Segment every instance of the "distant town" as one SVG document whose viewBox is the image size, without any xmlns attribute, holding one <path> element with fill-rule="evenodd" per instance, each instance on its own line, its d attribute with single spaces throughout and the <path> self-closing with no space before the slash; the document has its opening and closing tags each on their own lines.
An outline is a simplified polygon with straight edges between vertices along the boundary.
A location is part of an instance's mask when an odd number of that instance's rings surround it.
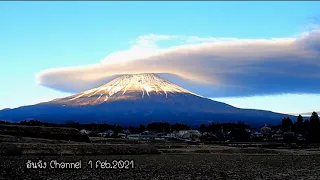
<svg viewBox="0 0 320 180">
<path fill-rule="evenodd" d="M 36 120 L 26 120 L 19 123 L 12 123 L 4 121 L 0 121 L 0 134 L 15 135 L 19 134 L 22 136 L 38 138 L 46 138 L 45 133 L 30 131 L 22 133 L 22 130 L 11 130 L 5 125 L 33 126 L 50 127 L 59 127 L 74 128 L 77 134 L 81 137 L 85 136 L 90 137 L 88 141 L 92 141 L 92 139 L 103 142 L 104 139 L 116 138 L 138 141 L 169 141 L 192 142 L 216 143 L 229 142 L 320 142 L 320 134 L 318 130 L 320 127 L 319 115 L 314 111 L 310 117 L 311 118 L 306 119 L 299 115 L 295 121 L 289 118 L 283 118 L 279 125 L 271 126 L 266 125 L 262 127 L 252 127 L 242 122 L 217 124 L 213 123 L 209 124 L 202 124 L 196 128 L 192 128 L 188 125 L 176 123 L 171 125 L 167 122 L 155 122 L 144 125 L 142 124 L 138 127 L 129 126 L 127 127 L 123 127 L 118 125 L 100 124 L 81 124 L 73 121 L 69 121 L 64 124 L 47 123 Z M 79 137 L 70 136 L 66 135 L 62 136 L 51 137 L 54 133 L 51 131 L 49 139 L 58 139 L 76 141 L 82 141 L 87 138 L 76 139 Z"/>
</svg>

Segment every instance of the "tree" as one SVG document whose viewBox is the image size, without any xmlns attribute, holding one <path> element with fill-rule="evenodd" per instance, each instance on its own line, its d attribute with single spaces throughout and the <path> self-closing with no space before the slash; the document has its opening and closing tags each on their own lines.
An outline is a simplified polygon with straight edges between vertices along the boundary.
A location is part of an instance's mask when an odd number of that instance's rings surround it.
<svg viewBox="0 0 320 180">
<path fill-rule="evenodd" d="M 313 112 L 310 118 L 309 127 L 308 125 L 309 129 L 308 127 L 309 139 L 312 141 L 318 141 L 316 142 L 320 141 L 320 131 L 319 133 L 320 124 L 319 117 L 317 113 L 315 112 Z"/>
<path fill-rule="evenodd" d="M 283 117 L 281 124 L 282 130 L 285 131 L 290 131 L 292 128 L 293 124 L 292 120 L 288 117 L 284 118 Z"/>
<path fill-rule="evenodd" d="M 303 124 L 303 118 L 299 113 L 299 116 L 297 118 L 297 123 L 299 124 Z"/>
<path fill-rule="evenodd" d="M 136 128 L 132 126 L 129 126 L 128 129 L 130 132 L 131 133 L 136 133 Z"/>
<path fill-rule="evenodd" d="M 118 133 L 122 133 L 120 132 L 124 129 L 119 125 L 115 126 L 114 125 L 113 131 L 115 136 L 118 136 Z"/>
<path fill-rule="evenodd" d="M 213 123 L 209 125 L 208 124 L 207 131 L 209 132 L 216 133 L 216 131 L 220 130 L 222 125 L 221 124 L 217 124 Z"/>
<path fill-rule="evenodd" d="M 303 124 L 303 130 L 305 135 L 306 135 L 310 132 L 308 132 L 310 124 L 309 120 L 305 120 Z"/>
<path fill-rule="evenodd" d="M 314 124 L 315 125 L 319 124 L 319 117 L 317 113 L 315 112 L 313 112 L 310 118 L 310 124 Z"/>
<path fill-rule="evenodd" d="M 176 123 L 172 125 L 171 126 L 171 131 L 176 131 L 185 130 L 189 130 L 192 129 L 188 126 L 184 124 Z"/>
<path fill-rule="evenodd" d="M 207 127 L 206 124 L 201 124 L 199 128 L 199 131 L 202 132 L 206 132 L 207 131 Z"/>
<path fill-rule="evenodd" d="M 241 126 L 238 126 L 231 130 L 230 134 L 230 138 L 231 136 L 234 140 L 239 141 L 247 141 L 249 138 L 249 134 L 246 132 L 245 127 L 244 125 L 239 125 Z"/>
<path fill-rule="evenodd" d="M 170 124 L 167 122 L 152 122 L 154 123 L 150 123 L 147 125 L 147 129 L 150 131 L 163 132 L 169 132 L 170 128 Z"/>
<path fill-rule="evenodd" d="M 303 121 L 303 117 L 299 114 L 298 118 L 297 116 L 296 127 L 296 132 L 299 133 L 303 133 L 303 128 L 304 130 L 303 125 L 304 127 Z"/>
<path fill-rule="evenodd" d="M 140 125 L 139 130 L 140 132 L 144 132 L 146 128 L 145 129 L 145 125 L 141 124 Z"/>
<path fill-rule="evenodd" d="M 24 120 L 19 123 L 22 125 L 28 125 L 28 122 L 25 120 Z"/>
</svg>

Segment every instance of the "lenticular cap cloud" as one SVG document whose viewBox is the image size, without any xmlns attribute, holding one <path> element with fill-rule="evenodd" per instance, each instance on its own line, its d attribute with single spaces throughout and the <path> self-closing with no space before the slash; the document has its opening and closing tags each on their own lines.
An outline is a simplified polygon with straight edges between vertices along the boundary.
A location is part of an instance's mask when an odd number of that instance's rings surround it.
<svg viewBox="0 0 320 180">
<path fill-rule="evenodd" d="M 107 56 L 104 60 L 94 64 L 45 70 L 40 72 L 36 75 L 37 83 L 44 86 L 61 91 L 74 93 L 90 89 L 107 82 L 122 74 L 147 73 L 156 73 L 174 83 L 198 94 L 208 97 L 219 97 L 263 95 L 267 95 L 287 93 L 320 93 L 320 71 L 319 67 L 320 55 L 320 30 L 316 30 L 304 34 L 296 38 L 287 38 L 265 39 L 207 38 L 179 36 L 152 35 L 140 37 L 138 42 L 128 50 L 113 53 Z M 183 41 L 182 44 L 168 48 L 161 48 L 157 47 L 157 40 L 176 40 Z M 140 46 L 143 42 L 144 46 Z"/>
</svg>

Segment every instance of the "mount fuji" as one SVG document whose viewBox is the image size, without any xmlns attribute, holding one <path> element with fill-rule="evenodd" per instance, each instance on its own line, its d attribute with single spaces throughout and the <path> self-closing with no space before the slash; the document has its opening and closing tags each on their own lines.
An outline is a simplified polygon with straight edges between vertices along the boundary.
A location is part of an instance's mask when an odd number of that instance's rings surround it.
<svg viewBox="0 0 320 180">
<path fill-rule="evenodd" d="M 252 125 L 279 124 L 283 117 L 291 117 L 293 116 L 268 111 L 249 109 L 240 109 L 227 104 L 209 99 L 193 93 L 166 80 L 155 74 L 147 73 L 142 74 L 133 74 L 123 75 L 99 87 L 79 93 L 75 95 L 29 106 L 25 106 L 13 109 L 5 109 L 0 112 L 0 120 L 15 121 L 15 122 L 30 119 L 35 119 L 45 122 L 64 123 L 70 120 L 82 123 L 100 123 L 117 124 L 126 126 L 143 124 L 158 121 L 164 121 L 172 123 L 176 122 L 191 125 L 196 125 L 213 122 L 219 123 L 224 122 L 234 122 L 243 121 L 248 124 Z"/>
</svg>

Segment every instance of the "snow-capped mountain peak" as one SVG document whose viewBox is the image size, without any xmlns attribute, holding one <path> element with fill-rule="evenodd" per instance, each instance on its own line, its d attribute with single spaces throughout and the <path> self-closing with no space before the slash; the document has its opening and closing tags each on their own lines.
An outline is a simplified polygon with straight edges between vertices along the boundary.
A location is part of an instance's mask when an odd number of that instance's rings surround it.
<svg viewBox="0 0 320 180">
<path fill-rule="evenodd" d="M 162 78 L 155 74 L 149 73 L 145 73 L 141 74 L 131 74 L 123 75 L 111 81 L 106 84 L 96 88 L 77 94 L 73 96 L 55 100 L 50 102 L 56 103 L 81 105 L 96 104 L 100 104 L 105 102 L 117 100 L 122 99 L 136 99 L 155 96 L 162 96 L 166 98 L 170 95 L 177 93 L 182 94 L 194 95 L 199 96 L 168 81 Z"/>
</svg>

